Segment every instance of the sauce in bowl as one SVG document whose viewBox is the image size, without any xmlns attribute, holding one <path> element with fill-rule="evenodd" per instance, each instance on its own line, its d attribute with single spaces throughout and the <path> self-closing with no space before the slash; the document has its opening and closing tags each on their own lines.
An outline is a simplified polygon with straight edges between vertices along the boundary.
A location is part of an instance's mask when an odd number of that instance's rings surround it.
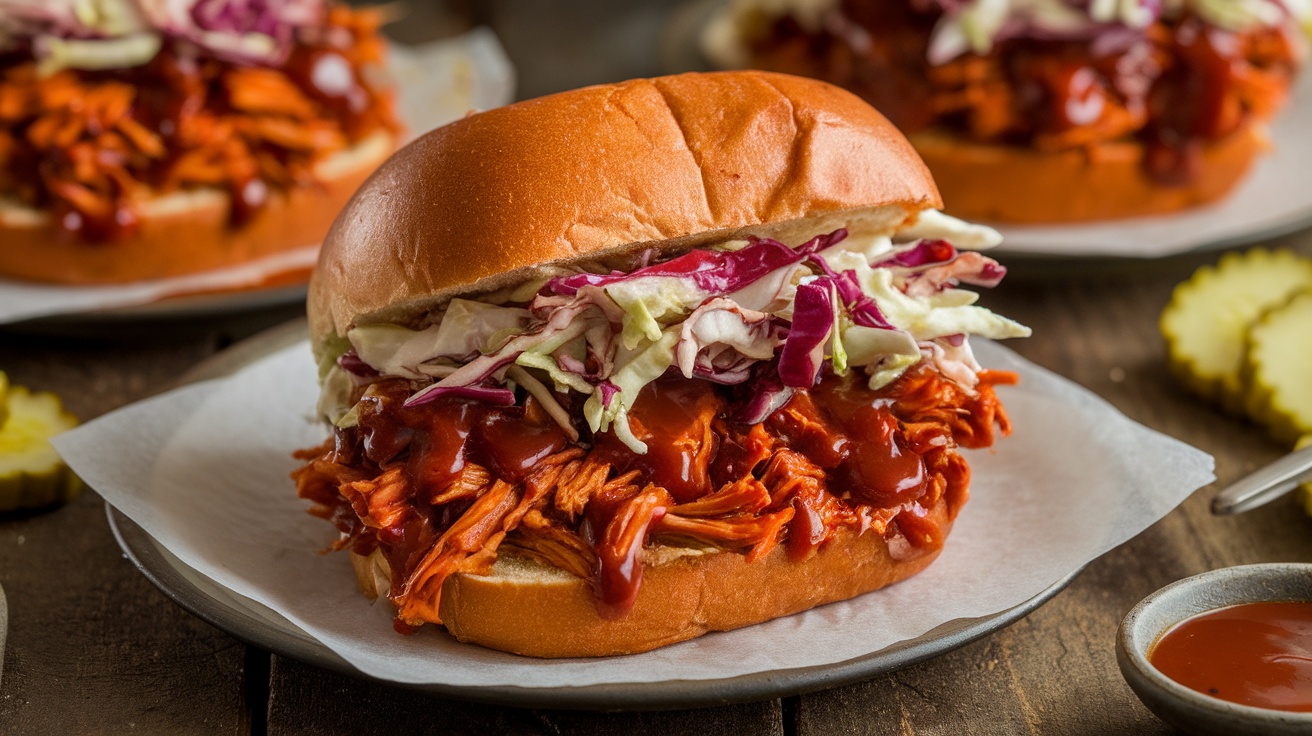
<svg viewBox="0 0 1312 736">
<path fill-rule="evenodd" d="M 1186 687 L 1222 700 L 1255 707 L 1298 712 L 1312 712 L 1312 602 L 1261 602 L 1231 606 L 1196 615 L 1168 630 L 1153 646 L 1148 655 L 1149 662 L 1167 677 Z"/>
</svg>

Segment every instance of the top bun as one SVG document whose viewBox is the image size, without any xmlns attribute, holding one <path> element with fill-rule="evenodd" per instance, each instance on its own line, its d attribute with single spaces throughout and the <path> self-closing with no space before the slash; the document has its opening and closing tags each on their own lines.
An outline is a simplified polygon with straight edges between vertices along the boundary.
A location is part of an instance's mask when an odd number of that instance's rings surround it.
<svg viewBox="0 0 1312 736">
<path fill-rule="evenodd" d="M 752 234 L 790 241 L 841 227 L 892 232 L 923 209 L 941 207 L 940 195 L 928 171 L 906 139 L 883 116 L 853 94 L 823 82 L 780 74 L 741 71 L 659 77 L 578 89 L 482 112 L 430 132 L 397 152 L 370 177 L 338 217 L 325 242 L 309 290 L 308 312 L 316 355 L 323 360 L 328 342 L 358 324 L 407 321 L 457 295 L 487 292 L 525 281 L 536 267 L 579 260 L 602 260 L 652 246 L 666 252 Z"/>
</svg>

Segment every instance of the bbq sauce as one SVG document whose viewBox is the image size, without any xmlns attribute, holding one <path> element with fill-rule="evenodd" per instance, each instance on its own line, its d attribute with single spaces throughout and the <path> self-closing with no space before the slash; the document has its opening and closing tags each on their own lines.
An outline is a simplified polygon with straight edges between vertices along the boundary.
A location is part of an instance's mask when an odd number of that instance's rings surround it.
<svg viewBox="0 0 1312 736">
<path fill-rule="evenodd" d="M 611 464 L 621 473 L 639 469 L 641 483 L 653 483 L 666 489 L 678 504 L 692 501 L 712 492 L 710 463 L 717 453 L 720 438 L 712 430 L 712 422 L 727 404 L 708 381 L 669 377 L 652 382 L 641 392 L 628 413 L 630 427 L 636 437 L 647 445 L 647 454 L 638 455 L 622 442 L 613 430 L 594 437 L 599 458 Z"/>
<path fill-rule="evenodd" d="M 1312 602 L 1262 602 L 1234 606 L 1208 612 L 1188 619 L 1170 630 L 1153 645 L 1148 657 L 1151 664 L 1169 678 L 1196 691 L 1227 701 L 1261 708 L 1312 713 Z"/>
<path fill-rule="evenodd" d="M 772 417 L 767 426 L 780 426 L 779 437 L 798 443 L 794 446 L 827 471 L 828 491 L 839 497 L 846 495 L 860 503 L 887 508 L 911 502 L 923 495 L 927 486 L 927 474 L 922 459 L 907 446 L 887 399 L 880 398 L 863 384 L 849 377 L 829 376 L 810 392 L 801 392 Z M 806 417 L 805 433 L 782 426 L 788 414 L 804 407 Z"/>
<path fill-rule="evenodd" d="M 531 397 L 524 406 L 501 407 L 457 398 L 440 398 L 428 404 L 406 407 L 404 402 L 411 392 L 408 381 L 392 380 L 374 383 L 361 399 L 357 431 L 366 457 L 380 467 L 393 463 L 406 453 L 406 470 L 416 486 L 425 489 L 439 489 L 453 482 L 469 461 L 484 466 L 495 476 L 510 482 L 520 482 L 543 459 L 566 448 L 569 441 L 562 429 L 549 418 L 533 410 Z"/>
<path fill-rule="evenodd" d="M 335 117 L 342 121 L 347 130 L 355 130 L 360 126 L 371 107 L 370 93 L 360 79 L 357 71 L 341 52 L 332 48 L 296 45 L 283 67 L 283 71 L 310 97 L 333 112 Z"/>
</svg>

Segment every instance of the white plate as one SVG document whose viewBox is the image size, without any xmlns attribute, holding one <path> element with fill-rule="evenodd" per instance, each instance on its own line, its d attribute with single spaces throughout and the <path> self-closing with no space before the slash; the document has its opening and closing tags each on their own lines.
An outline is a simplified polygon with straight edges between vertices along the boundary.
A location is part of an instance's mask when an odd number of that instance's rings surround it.
<svg viewBox="0 0 1312 736">
<path fill-rule="evenodd" d="M 1308 186 L 1308 172 L 1312 170 L 1312 70 L 1304 70 L 1292 93 L 1289 104 L 1272 123 L 1270 128 L 1273 150 L 1259 158 L 1248 178 L 1227 198 L 1218 203 L 1169 215 L 1069 226 L 999 226 L 1005 239 L 998 252 L 1039 256 L 1148 258 L 1175 255 L 1195 250 L 1234 247 L 1270 239 L 1312 226 L 1312 186 Z"/>
<path fill-rule="evenodd" d="M 1008 625 L 1030 613 L 1066 587 L 1081 572 L 1078 568 L 1028 601 L 994 615 L 950 621 L 929 632 L 862 657 L 830 665 L 776 670 L 764 673 L 710 680 L 604 684 L 579 687 L 529 688 L 497 686 L 467 686 L 430 683 L 410 686 L 433 694 L 499 704 L 542 708 L 631 709 L 687 708 L 778 697 L 837 686 L 891 672 L 951 651 Z M 273 609 L 228 589 L 182 562 L 128 517 L 106 503 L 107 518 L 120 547 L 141 573 L 177 604 L 210 623 L 247 642 L 300 661 L 362 677 L 368 677 Z M 295 321 L 238 344 L 200 364 L 183 378 L 184 384 L 228 375 L 271 353 L 303 339 L 304 321 Z"/>
</svg>

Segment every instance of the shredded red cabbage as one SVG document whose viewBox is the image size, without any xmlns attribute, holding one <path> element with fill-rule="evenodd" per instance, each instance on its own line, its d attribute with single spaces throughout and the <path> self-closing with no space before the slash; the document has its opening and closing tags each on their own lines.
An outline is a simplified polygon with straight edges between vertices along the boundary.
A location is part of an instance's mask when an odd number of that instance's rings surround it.
<svg viewBox="0 0 1312 736">
<path fill-rule="evenodd" d="M 908 277 L 906 291 L 911 296 L 921 296 L 935 293 L 962 283 L 988 288 L 996 287 L 1008 271 L 992 259 L 975 252 L 963 252 L 951 261 L 934 265 L 912 272 Z"/>
<path fill-rule="evenodd" d="M 562 353 L 554 356 L 557 366 L 563 371 L 581 376 L 587 379 L 589 372 L 585 363 L 569 354 Z"/>
<path fill-rule="evenodd" d="M 509 345 L 497 353 L 480 356 L 437 383 L 430 385 L 409 397 L 403 404 L 408 407 L 417 406 L 429 403 L 440 396 L 449 394 L 453 389 L 472 388 L 491 379 L 496 372 L 513 363 L 527 347 L 521 345 L 511 349 Z"/>
<path fill-rule="evenodd" d="M 752 373 L 750 384 L 750 397 L 743 403 L 736 420 L 749 424 L 755 424 L 763 422 L 792 398 L 795 389 L 784 384 L 780 378 L 777 361 L 757 363 Z"/>
<path fill-rule="evenodd" d="M 691 279 L 698 288 L 707 294 L 720 295 L 738 290 L 775 270 L 801 261 L 811 254 L 841 242 L 848 234 L 844 228 L 829 234 L 817 236 L 794 249 L 775 240 L 753 238 L 750 245 L 738 251 L 726 252 L 694 250 L 676 258 L 627 273 L 617 271 L 607 275 L 585 273 L 553 278 L 543 289 L 548 293 L 571 296 L 584 286 L 602 286 L 645 277 L 675 277 Z"/>
<path fill-rule="evenodd" d="M 736 385 L 744 382 L 750 378 L 753 366 L 760 361 L 742 355 L 731 347 L 721 346 L 717 354 L 713 356 L 704 352 L 698 355 L 693 368 L 693 376 L 724 385 Z"/>
<path fill-rule="evenodd" d="M 237 63 L 282 64 L 290 53 L 297 30 L 322 25 L 327 3 L 323 0 L 175 0 L 171 2 L 141 3 L 143 13 L 149 23 L 167 35 L 191 42 L 221 59 Z M 250 43 L 250 34 L 258 34 L 271 40 L 270 44 Z"/>
<path fill-rule="evenodd" d="M 949 262 L 957 257 L 957 249 L 945 240 L 919 240 L 911 248 L 901 251 L 872 264 L 872 268 L 891 267 L 910 268 L 914 269 Z"/>
<path fill-rule="evenodd" d="M 381 376 L 379 372 L 359 357 L 356 351 L 352 349 L 341 355 L 337 360 L 337 365 L 350 374 L 356 377 L 372 379 Z"/>
<path fill-rule="evenodd" d="M 816 383 L 823 361 L 823 348 L 835 326 L 833 308 L 830 293 L 831 287 L 826 283 L 810 283 L 798 287 L 795 300 L 792 325 L 779 356 L 779 375 L 785 385 L 802 388 L 810 388 Z"/>
<path fill-rule="evenodd" d="M 597 387 L 601 394 L 603 408 L 608 409 L 614 396 L 620 392 L 620 387 L 608 379 L 598 382 Z"/>
<path fill-rule="evenodd" d="M 405 405 L 412 405 L 429 403 L 441 397 L 468 399 L 482 402 L 498 406 L 513 406 L 516 402 L 515 394 L 512 390 L 502 387 L 487 385 L 441 386 L 434 385 L 432 390 L 426 393 L 422 401 L 416 402 L 407 401 Z"/>
<path fill-rule="evenodd" d="M 1074 25 L 1067 23 L 1055 25 L 1045 19 L 1044 15 L 1022 7 L 1007 10 L 1008 17 L 992 36 L 994 42 L 1017 38 L 1025 38 L 1037 40 L 1086 40 L 1094 45 L 1096 55 L 1110 46 L 1123 46 L 1131 40 L 1141 39 L 1144 34 L 1143 28 L 1127 25 L 1119 11 L 1116 17 L 1105 22 L 1096 21 L 1090 11 L 1093 3 L 1088 0 L 1064 0 L 1066 4 L 1078 11 L 1088 14 L 1084 23 Z M 920 0 L 923 4 L 941 9 L 947 17 L 957 16 L 970 4 L 965 0 Z M 1150 19 L 1154 20 L 1162 16 L 1163 10 L 1162 0 L 1139 0 L 1138 5 L 1149 12 Z M 951 59 L 931 56 L 930 63 L 941 64 Z"/>
<path fill-rule="evenodd" d="M 821 256 L 815 254 L 811 259 L 828 277 L 814 283 L 832 283 L 843 301 L 847 312 L 855 324 L 862 326 L 883 329 L 896 329 L 884 316 L 873 299 L 862 291 L 857 281 L 856 273 L 850 270 L 839 273 L 833 270 Z"/>
</svg>

